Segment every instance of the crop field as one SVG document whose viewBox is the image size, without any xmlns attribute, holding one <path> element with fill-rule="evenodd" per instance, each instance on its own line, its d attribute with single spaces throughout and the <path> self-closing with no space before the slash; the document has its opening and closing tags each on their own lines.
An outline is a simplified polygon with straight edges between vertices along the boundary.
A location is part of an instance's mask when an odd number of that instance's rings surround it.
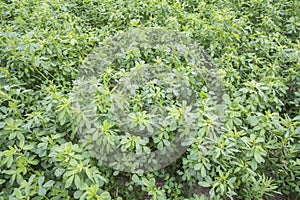
<svg viewBox="0 0 300 200">
<path fill-rule="evenodd" d="M 230 200 L 300 200 L 300 0 L 103 0 L 0 0 L 0 200 L 57 200 L 61 199 L 98 200 Z"/>
</svg>

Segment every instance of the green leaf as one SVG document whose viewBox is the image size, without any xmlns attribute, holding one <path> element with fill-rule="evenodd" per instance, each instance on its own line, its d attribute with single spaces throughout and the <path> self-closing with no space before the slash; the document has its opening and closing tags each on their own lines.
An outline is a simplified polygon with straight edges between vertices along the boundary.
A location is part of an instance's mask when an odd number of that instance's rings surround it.
<svg viewBox="0 0 300 200">
<path fill-rule="evenodd" d="M 18 132 L 14 132 L 9 135 L 9 140 L 12 140 L 16 137 L 17 133 Z"/>
<path fill-rule="evenodd" d="M 257 168 L 257 162 L 254 160 L 253 159 L 250 163 L 250 165 L 253 171 L 254 169 L 254 172 Z"/>
<path fill-rule="evenodd" d="M 203 187 L 209 187 L 212 186 L 208 183 L 204 181 L 199 181 L 198 184 Z"/>
<path fill-rule="evenodd" d="M 45 178 L 46 177 L 42 176 L 38 178 L 38 184 L 40 187 L 43 183 L 45 179 Z"/>
<path fill-rule="evenodd" d="M 163 138 L 163 142 L 166 146 L 170 146 L 170 142 L 168 140 L 164 139 Z"/>
<path fill-rule="evenodd" d="M 81 183 L 81 181 L 78 175 L 76 173 L 74 181 L 75 185 L 77 188 L 78 189 L 80 189 Z"/>
<path fill-rule="evenodd" d="M 21 199 L 23 196 L 21 190 L 19 188 L 15 188 L 14 191 L 16 195 L 17 198 Z"/>
<path fill-rule="evenodd" d="M 74 198 L 77 199 L 79 199 L 83 192 L 84 191 L 78 190 L 74 193 Z"/>
<path fill-rule="evenodd" d="M 85 200 L 87 195 L 87 192 L 85 192 L 81 195 L 80 200 Z"/>
<path fill-rule="evenodd" d="M 104 192 L 102 192 L 100 196 L 100 199 L 106 200 L 110 200 L 111 198 L 110 194 L 106 191 Z"/>
<path fill-rule="evenodd" d="M 255 151 L 254 156 L 255 159 L 257 163 L 261 163 L 265 161 L 264 160 L 262 156 L 261 156 L 259 152 Z"/>
<path fill-rule="evenodd" d="M 52 187 L 55 182 L 52 180 L 50 180 L 44 184 L 43 187 L 47 188 L 48 187 Z"/>
<path fill-rule="evenodd" d="M 145 146 L 144 145 L 143 149 L 146 154 L 150 154 L 151 153 L 151 149 L 149 147 Z"/>
<path fill-rule="evenodd" d="M 58 167 L 55 171 L 55 176 L 59 177 L 60 176 L 65 172 L 65 169 L 59 168 Z"/>
<path fill-rule="evenodd" d="M 38 191 L 38 195 L 43 196 L 45 196 L 47 191 L 46 189 L 40 186 Z"/>
<path fill-rule="evenodd" d="M 95 181 L 94 180 L 91 169 L 86 169 L 86 174 L 91 181 Z"/>
<path fill-rule="evenodd" d="M 202 165 L 201 163 L 197 163 L 194 167 L 194 170 L 198 171 L 198 169 L 199 171 Z"/>
<path fill-rule="evenodd" d="M 201 171 L 201 175 L 202 177 L 206 177 L 206 170 L 204 166 L 202 164 Z"/>
<path fill-rule="evenodd" d="M 5 122 L 0 122 L 0 128 L 3 128 L 5 126 Z"/>
<path fill-rule="evenodd" d="M 142 177 L 142 182 L 144 186 L 149 186 L 149 181 L 147 179 L 143 178 Z"/>
<path fill-rule="evenodd" d="M 73 181 L 74 177 L 74 175 L 70 176 L 66 181 L 65 184 L 65 188 L 69 188 L 71 185 Z"/>
<path fill-rule="evenodd" d="M 135 174 L 132 175 L 132 180 L 136 183 L 138 183 L 140 181 L 139 177 Z"/>
</svg>

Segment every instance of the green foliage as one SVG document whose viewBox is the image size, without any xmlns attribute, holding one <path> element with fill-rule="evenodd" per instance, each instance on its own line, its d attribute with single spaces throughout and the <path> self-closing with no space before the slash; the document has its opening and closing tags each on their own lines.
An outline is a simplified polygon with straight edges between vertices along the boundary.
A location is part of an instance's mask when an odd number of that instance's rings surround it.
<svg viewBox="0 0 300 200">
<path fill-rule="evenodd" d="M 150 199 L 272 199 L 283 196 L 287 199 L 297 199 L 300 195 L 300 16 L 300 1 L 294 0 L 207 1 L 201 0 L 166 1 L 162 0 L 119 0 L 115 1 L 109 0 L 1 0 L 0 6 L 0 199 Z M 150 173 L 137 172 L 136 174 L 122 173 L 113 170 L 104 165 L 88 152 L 88 147 L 79 141 L 77 125 L 84 121 L 72 106 L 73 101 L 72 92 L 73 82 L 77 76 L 83 61 L 95 47 L 118 32 L 128 30 L 134 27 L 158 27 L 183 32 L 202 45 L 217 66 L 226 94 L 223 98 L 227 108 L 219 135 L 214 136 L 214 120 L 211 114 L 212 104 L 202 77 L 193 77 L 184 60 L 176 53 L 154 52 L 149 49 L 135 49 L 120 56 L 111 71 L 102 72 L 102 88 L 96 92 L 97 112 L 102 123 L 100 127 L 106 138 L 100 145 L 108 145 L 119 133 L 112 127 L 117 126 L 102 117 L 109 107 L 113 81 L 143 61 L 150 63 L 161 62 L 165 65 L 174 67 L 182 74 L 189 74 L 191 83 L 198 96 L 198 102 L 201 107 L 201 116 L 199 120 L 199 130 L 188 150 L 173 164 L 163 169 Z M 149 116 L 142 111 L 142 107 L 166 103 L 170 107 L 173 98 L 172 93 L 152 84 L 140 89 L 138 94 L 130 100 L 133 112 L 128 116 L 131 126 L 150 132 L 156 127 L 149 122 Z M 159 134 L 153 137 L 151 145 L 146 145 L 147 141 L 132 135 L 125 135 L 120 142 L 120 149 L 144 152 L 168 146 L 174 135 L 176 124 L 170 122 L 169 126 Z M 173 108 L 168 111 L 175 116 L 178 110 Z M 161 59 L 156 60 L 157 54 Z"/>
</svg>

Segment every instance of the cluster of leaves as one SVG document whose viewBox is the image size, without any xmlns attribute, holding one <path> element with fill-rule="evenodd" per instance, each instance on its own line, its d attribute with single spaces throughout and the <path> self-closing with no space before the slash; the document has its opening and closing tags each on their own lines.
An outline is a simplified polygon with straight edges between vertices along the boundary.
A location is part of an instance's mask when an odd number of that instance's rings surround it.
<svg viewBox="0 0 300 200">
<path fill-rule="evenodd" d="M 252 0 L 248 1 L 164 0 L 113 0 L 1 0 L 0 5 L 0 199 L 210 199 L 270 199 L 283 195 L 288 199 L 295 199 L 300 196 L 300 43 L 300 2 L 296 0 Z M 210 113 L 212 106 L 205 89 L 197 89 L 202 112 L 200 128 L 192 144 L 184 155 L 170 166 L 151 173 L 122 173 L 105 166 L 86 151 L 85 146 L 79 142 L 74 121 L 74 110 L 70 94 L 82 62 L 94 48 L 106 38 L 113 36 L 116 32 L 128 30 L 133 27 L 158 27 L 183 32 L 201 44 L 213 60 L 220 72 L 226 93 L 224 100 L 227 107 L 223 125 L 217 137 L 207 140 L 214 132 L 214 120 Z M 99 95 L 98 113 L 104 112 L 111 88 L 108 85 L 108 90 Z M 124 66 L 139 56 L 135 55 L 129 56 L 119 60 L 118 66 Z M 109 137 L 114 135 L 108 122 L 103 121 L 102 128 Z M 163 134 L 156 140 L 166 146 L 171 135 Z M 171 65 L 181 65 L 180 58 L 173 54 L 168 57 L 173 58 Z M 110 71 L 102 75 L 107 84 L 111 84 Z M 149 96 L 149 90 L 142 90 L 140 96 Z M 124 138 L 124 148 L 135 148 L 126 142 Z M 143 60 L 151 62 L 150 55 Z"/>
</svg>

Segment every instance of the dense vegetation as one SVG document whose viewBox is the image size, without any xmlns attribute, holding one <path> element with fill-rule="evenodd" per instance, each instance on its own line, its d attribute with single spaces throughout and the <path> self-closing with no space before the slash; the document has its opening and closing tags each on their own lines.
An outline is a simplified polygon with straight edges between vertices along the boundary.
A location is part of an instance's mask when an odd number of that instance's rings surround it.
<svg viewBox="0 0 300 200">
<path fill-rule="evenodd" d="M 162 199 L 297 199 L 300 195 L 300 19 L 300 1 L 296 0 L 230 0 L 226 1 L 212 0 L 170 0 L 115 0 L 1 0 L 0 5 L 0 199 Z M 151 172 L 140 171 L 136 173 L 122 172 L 103 164 L 80 139 L 75 121 L 77 116 L 73 104 L 73 87 L 83 62 L 93 50 L 105 41 L 120 32 L 143 27 L 159 27 L 164 30 L 172 30 L 186 34 L 203 47 L 214 63 L 224 87 L 223 101 L 227 105 L 218 135 L 207 145 L 206 137 L 214 133 L 210 112 L 211 100 L 204 81 L 200 78 L 200 87 L 194 76 L 189 78 L 202 109 L 202 114 L 199 118 L 199 129 L 187 151 L 172 164 L 162 169 Z M 188 73 L 186 61 L 175 53 L 166 54 L 162 51 L 156 52 L 152 49 L 146 56 L 147 48 L 131 52 L 125 52 L 111 68 L 110 72 L 100 74 L 101 88 L 107 83 L 108 94 L 101 90 L 97 93 L 98 103 L 97 111 L 99 115 L 106 112 L 113 82 L 125 70 L 129 71 L 138 63 L 153 63 L 156 56 L 162 57 L 163 66 L 174 66 L 181 74 Z M 176 126 L 146 145 L 147 141 L 139 140 L 129 134 L 121 140 L 122 150 L 135 151 L 147 151 L 169 145 L 176 132 Z M 99 117 L 100 122 L 106 130 L 119 126 Z M 151 90 L 146 88 L 139 93 L 147 99 Z M 171 102 L 173 93 L 169 91 L 170 97 L 158 97 Z M 105 134 L 110 137 L 117 133 L 108 130 Z M 127 145 L 128 141 L 133 138 L 137 140 Z"/>
</svg>

